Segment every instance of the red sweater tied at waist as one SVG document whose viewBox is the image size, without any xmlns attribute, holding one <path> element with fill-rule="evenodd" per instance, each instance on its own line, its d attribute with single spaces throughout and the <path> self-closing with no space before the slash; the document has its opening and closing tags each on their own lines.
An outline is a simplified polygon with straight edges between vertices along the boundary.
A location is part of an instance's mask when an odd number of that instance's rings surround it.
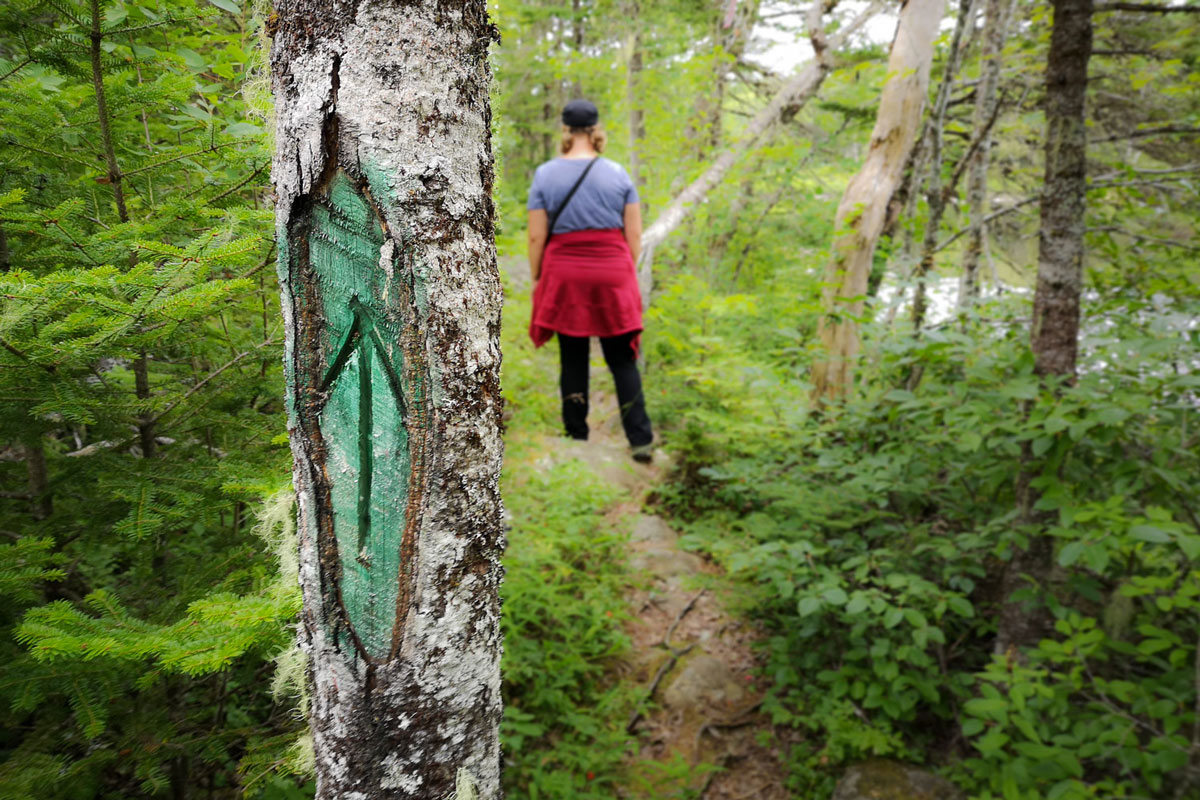
<svg viewBox="0 0 1200 800">
<path fill-rule="evenodd" d="M 541 276 L 534 293 L 530 335 L 536 347 L 540 347 L 557 333 L 580 337 L 610 337 L 642 330 L 642 304 L 634 263 L 622 229 L 612 229 L 575 231 L 552 236 L 543 255 Z"/>
</svg>

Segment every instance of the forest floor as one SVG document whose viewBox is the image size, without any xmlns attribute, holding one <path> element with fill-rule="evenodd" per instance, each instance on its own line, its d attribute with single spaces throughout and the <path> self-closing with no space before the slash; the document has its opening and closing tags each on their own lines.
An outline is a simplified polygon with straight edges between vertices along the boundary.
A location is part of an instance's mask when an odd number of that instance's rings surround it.
<svg viewBox="0 0 1200 800">
<path fill-rule="evenodd" d="M 760 709 L 765 688 L 761 658 L 754 645 L 765 633 L 736 613 L 736 586 L 712 563 L 681 548 L 678 534 L 648 503 L 671 470 L 669 449 L 657 449 L 652 465 L 634 463 L 622 431 L 608 373 L 593 340 L 588 442 L 579 442 L 541 432 L 521 430 L 518 435 L 539 440 L 521 451 L 539 454 L 529 468 L 546 472 L 575 460 L 620 494 L 606 513 L 613 528 L 628 533 L 629 605 L 625 631 L 631 644 L 627 652 L 610 664 L 607 678 L 633 686 L 640 700 L 627 725 L 636 736 L 636 752 L 630 753 L 628 784 L 620 796 L 708 800 L 779 799 L 788 797 L 782 755 L 797 735 L 792 729 L 777 729 Z M 527 292 L 528 270 L 515 260 L 505 264 L 507 280 Z"/>
</svg>

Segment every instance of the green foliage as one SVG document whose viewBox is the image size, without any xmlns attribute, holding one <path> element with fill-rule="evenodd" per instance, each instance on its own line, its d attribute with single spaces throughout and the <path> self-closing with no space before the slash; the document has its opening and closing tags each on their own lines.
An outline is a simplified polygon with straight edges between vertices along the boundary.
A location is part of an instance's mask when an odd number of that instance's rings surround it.
<svg viewBox="0 0 1200 800">
<path fill-rule="evenodd" d="M 508 477 L 506 507 L 514 519 L 506 562 L 504 631 L 506 642 L 503 666 L 506 700 L 502 733 L 506 764 L 507 796 L 536 799 L 562 797 L 605 798 L 613 796 L 628 738 L 623 726 L 629 712 L 629 688 L 608 682 L 604 667 L 628 647 L 618 624 L 624 613 L 623 536 L 603 525 L 603 513 L 614 499 L 614 491 L 580 465 L 548 473 Z M 510 451 L 509 459 L 526 465 L 528 456 Z"/>
<path fill-rule="evenodd" d="M 768 673 L 775 686 L 766 707 L 778 722 L 812 730 L 811 743 L 792 754 L 794 787 L 807 795 L 830 790 L 837 765 L 878 754 L 917 760 L 963 758 L 951 772 L 974 796 L 1002 798 L 1168 796 L 1179 788 L 1195 721 L 1195 664 L 1200 529 L 1195 522 L 1197 451 L 1183 444 L 1195 422 L 1196 379 L 1169 366 L 1196 362 L 1200 342 L 1167 322 L 1193 305 L 1158 306 L 1122 298 L 1120 336 L 1085 340 L 1085 372 L 1078 384 L 1051 395 L 1040 391 L 1018 324 L 1006 321 L 1021 301 L 986 309 L 990 322 L 881 340 L 862 395 L 821 419 L 762 413 L 746 422 L 756 406 L 738 405 L 739 438 L 712 424 L 702 397 L 734 395 L 736 353 L 708 372 L 709 387 L 684 378 L 688 420 L 703 420 L 699 434 L 684 440 L 687 463 L 666 502 L 692 521 L 687 541 L 712 553 L 756 588 L 750 607 L 770 625 Z M 1023 468 L 1040 491 L 1039 510 L 1053 514 L 1058 570 L 1031 598 L 1048 606 L 1057 621 L 1055 633 L 1023 656 L 990 653 L 999 603 L 998 578 L 1005 562 L 1037 532 L 1018 518 L 1014 488 Z M 805 391 L 795 382 L 754 403 L 761 409 Z M 1107 347 L 1116 341 L 1136 359 L 1116 359 Z M 916 363 L 924 369 L 918 387 L 888 388 L 909 383 Z M 1118 305 L 1113 301 L 1091 309 L 1097 315 Z"/>
<path fill-rule="evenodd" d="M 501 731 L 505 761 L 504 780 L 506 796 L 532 800 L 563 797 L 610 798 L 623 773 L 622 762 L 631 737 L 624 731 L 631 705 L 630 688 L 609 680 L 605 669 L 629 647 L 620 625 L 626 614 L 625 535 L 603 516 L 619 494 L 578 462 L 548 470 L 539 463 L 539 434 L 558 430 L 556 397 L 537 387 L 552 383 L 551 353 L 533 354 L 522 322 L 528 317 L 528 299 L 513 293 L 505 304 L 504 373 L 506 408 L 510 409 L 502 490 L 511 524 L 502 591 L 505 644 L 503 664 L 505 708 Z"/>
<path fill-rule="evenodd" d="M 237 787 L 240 758 L 283 762 L 298 725 L 265 694 L 260 673 L 289 640 L 288 625 L 298 610 L 298 593 L 250 530 L 255 507 L 281 484 L 288 462 L 283 442 L 276 291 L 263 269 L 271 262 L 270 219 L 263 202 L 269 155 L 238 89 L 255 65 L 255 27 L 235 5 L 172 0 L 138 6 L 112 0 L 93 6 L 74 0 L 7 4 L 0 16 L 0 227 L 0 420 L 11 457 L 0 462 L 0 482 L 29 489 L 0 499 L 0 529 L 13 540 L 2 544 L 0 667 L 0 795 L 16 798 L 175 797 L 193 783 L 226 797 Z M 246 771 L 243 787 L 254 790 L 267 781 Z M 92 23 L 99 26 L 99 47 L 93 50 Z"/>
</svg>

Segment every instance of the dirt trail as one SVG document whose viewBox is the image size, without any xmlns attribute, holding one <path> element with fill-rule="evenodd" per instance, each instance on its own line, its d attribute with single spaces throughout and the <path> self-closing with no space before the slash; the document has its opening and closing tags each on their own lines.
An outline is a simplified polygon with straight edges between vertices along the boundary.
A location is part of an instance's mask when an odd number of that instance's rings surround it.
<svg viewBox="0 0 1200 800">
<path fill-rule="evenodd" d="M 762 633 L 726 610 L 731 585 L 714 565 L 680 548 L 677 534 L 663 519 L 645 508 L 645 500 L 669 469 L 669 458 L 660 452 L 650 466 L 637 465 L 630 459 L 611 392 L 593 389 L 590 441 L 583 443 L 563 442 L 556 457 L 580 459 L 605 480 L 624 489 L 625 496 L 610 512 L 630 533 L 630 563 L 636 583 L 630 595 L 631 620 L 626 627 L 633 645 L 628 656 L 615 667 L 619 679 L 635 683 L 648 701 L 629 723 L 638 736 L 639 749 L 631 764 L 632 783 L 628 795 L 657 798 L 682 797 L 689 788 L 706 800 L 734 800 L 740 798 L 782 799 L 788 796 L 783 784 L 784 770 L 778 756 L 783 744 L 759 707 L 763 690 L 759 661 L 751 646 Z M 604 368 L 593 365 L 592 387 L 600 387 L 611 381 Z M 658 762 L 664 769 L 649 769 L 647 762 Z"/>
<path fill-rule="evenodd" d="M 646 509 L 646 499 L 670 470 L 669 456 L 660 450 L 650 466 L 633 463 L 619 422 L 611 377 L 602 365 L 597 343 L 593 341 L 589 424 L 592 432 L 587 443 L 547 438 L 542 467 L 577 459 L 624 495 L 608 513 L 630 534 L 629 555 L 635 582 L 630 594 L 630 653 L 613 667 L 617 679 L 637 684 L 639 695 L 647 699 L 628 723 L 638 737 L 638 751 L 630 759 L 630 784 L 621 796 L 660 799 L 691 796 L 706 800 L 783 800 L 788 797 L 780 755 L 795 733 L 775 729 L 759 708 L 764 688 L 759 672 L 761 663 L 751 646 L 763 634 L 726 609 L 733 587 L 713 564 L 679 547 L 678 536 L 665 520 Z M 506 275 L 517 287 L 528 286 L 528 268 L 519 261 L 506 259 Z"/>
</svg>

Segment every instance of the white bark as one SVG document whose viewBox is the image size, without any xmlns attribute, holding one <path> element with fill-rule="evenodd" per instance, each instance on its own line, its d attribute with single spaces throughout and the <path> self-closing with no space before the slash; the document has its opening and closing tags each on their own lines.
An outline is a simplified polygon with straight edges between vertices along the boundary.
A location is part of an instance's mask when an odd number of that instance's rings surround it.
<svg viewBox="0 0 1200 800">
<path fill-rule="evenodd" d="M 387 0 L 342 4 L 326 0 L 277 0 L 272 68 L 278 116 L 274 176 L 289 393 L 289 422 L 299 503 L 300 573 L 304 596 L 302 643 L 308 657 L 319 799 L 445 798 L 467 774 L 482 799 L 499 797 L 500 642 L 498 590 L 503 539 L 497 483 L 501 457 L 498 329 L 501 294 L 494 253 L 487 49 L 493 34 L 482 0 L 404 3 Z M 350 179 L 374 208 L 384 235 L 376 266 L 346 280 L 372 289 L 362 301 L 377 308 L 388 356 L 402 368 L 410 408 L 394 438 L 406 435 L 412 466 L 404 477 L 408 494 L 387 512 L 404 515 L 404 530 L 386 530 L 382 549 L 401 556 L 392 591 L 397 600 L 391 645 L 380 651 L 364 644 L 342 597 L 344 573 L 356 553 L 339 551 L 330 483 L 340 479 L 317 405 L 330 393 L 319 385 L 338 334 L 321 312 L 336 288 L 315 279 L 309 244 L 331 239 L 313 215 L 337 175 Z"/>
<path fill-rule="evenodd" d="M 808 25 L 817 55 L 804 65 L 800 72 L 788 81 L 768 104 L 751 119 L 741 137 L 719 155 L 706 170 L 673 199 L 644 232 L 638 270 L 644 306 L 648 306 L 652 283 L 653 251 L 686 219 L 696 204 L 702 202 L 711 190 L 720 184 L 731 168 L 763 135 L 781 116 L 785 109 L 801 107 L 815 94 L 832 68 L 831 51 L 838 49 L 882 7 L 882 2 L 873 2 L 854 19 L 826 41 L 821 21 L 822 2 L 818 0 L 811 5 L 808 17 Z"/>
<path fill-rule="evenodd" d="M 944 12 L 944 0 L 907 0 L 902 8 L 889 59 L 888 73 L 864 164 L 847 187 L 836 212 L 832 256 L 827 266 L 823 294 L 823 315 L 817 327 L 824 352 L 812 367 L 813 398 L 816 403 L 845 396 L 852 384 L 854 366 L 859 350 L 858 319 L 862 314 L 874 250 L 884 224 L 888 204 L 900 180 L 915 139 L 928 86 L 934 40 Z"/>
</svg>

